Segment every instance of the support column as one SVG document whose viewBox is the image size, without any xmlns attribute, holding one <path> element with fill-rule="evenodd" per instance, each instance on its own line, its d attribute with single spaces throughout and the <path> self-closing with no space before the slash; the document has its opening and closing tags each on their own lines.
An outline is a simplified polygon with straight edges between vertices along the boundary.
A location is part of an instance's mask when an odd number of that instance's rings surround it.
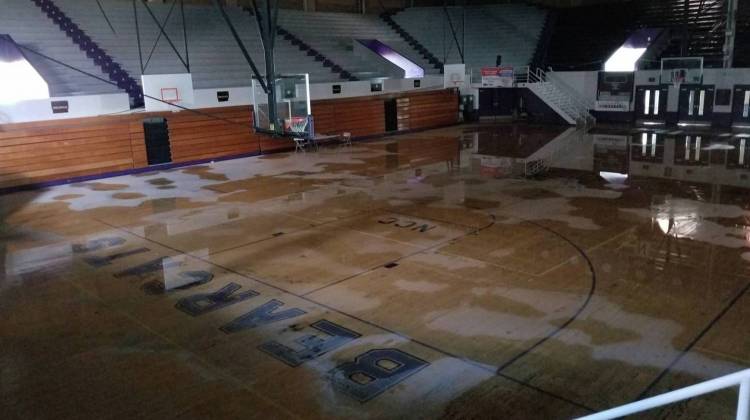
<svg viewBox="0 0 750 420">
<path fill-rule="evenodd" d="M 275 43 L 276 36 L 279 0 L 276 0 L 275 7 L 272 7 L 271 0 L 265 0 L 265 22 L 264 29 L 266 33 L 265 35 L 264 50 L 266 69 L 266 81 L 268 88 L 268 104 L 270 125 L 270 129 L 274 131 L 281 129 L 281 123 L 278 118 L 276 106 L 277 100 L 276 96 L 275 67 L 274 59 Z"/>
<path fill-rule="evenodd" d="M 738 0 L 726 0 L 727 13 L 726 16 L 726 27 L 724 47 L 724 51 L 723 68 L 731 68 L 733 64 L 736 33 L 737 12 L 738 4 Z"/>
</svg>

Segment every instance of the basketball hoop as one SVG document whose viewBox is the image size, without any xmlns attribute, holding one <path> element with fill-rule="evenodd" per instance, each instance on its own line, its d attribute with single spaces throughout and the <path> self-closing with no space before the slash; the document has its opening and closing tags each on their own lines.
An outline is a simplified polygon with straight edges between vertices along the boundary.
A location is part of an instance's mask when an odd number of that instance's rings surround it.
<svg viewBox="0 0 750 420">
<path fill-rule="evenodd" d="M 308 121 L 309 121 L 307 117 L 292 117 L 284 120 L 284 126 L 285 132 L 296 136 L 303 137 L 307 137 L 308 135 L 307 131 Z"/>
<path fill-rule="evenodd" d="M 175 103 L 180 101 L 179 90 L 176 88 L 160 88 L 161 97 L 161 101 L 168 103 Z"/>
<path fill-rule="evenodd" d="M 464 79 L 463 75 L 458 73 L 451 73 L 450 76 L 450 82 L 454 85 L 452 86 L 457 87 L 459 86 L 463 83 Z"/>
</svg>

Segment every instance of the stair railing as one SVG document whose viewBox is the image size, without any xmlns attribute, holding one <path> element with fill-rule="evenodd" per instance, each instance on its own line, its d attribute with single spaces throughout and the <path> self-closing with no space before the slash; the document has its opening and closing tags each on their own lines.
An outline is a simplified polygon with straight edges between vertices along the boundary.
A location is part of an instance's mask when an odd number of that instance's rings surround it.
<svg viewBox="0 0 750 420">
<path fill-rule="evenodd" d="M 728 388 L 739 386 L 739 392 L 736 415 L 736 420 L 750 420 L 750 368 L 741 371 L 663 394 L 590 415 L 577 420 L 608 420 L 630 415 L 699 396 Z"/>
<path fill-rule="evenodd" d="M 569 96 L 573 97 L 577 102 L 583 105 L 585 109 L 589 110 L 594 108 L 594 101 L 588 101 L 584 98 L 580 96 L 580 94 L 570 87 L 563 81 L 559 77 L 551 68 L 546 74 L 549 76 L 549 80 L 560 90 L 565 93 Z"/>
<path fill-rule="evenodd" d="M 595 118 L 590 114 L 589 110 L 593 108 L 593 104 L 580 97 L 579 94 L 565 84 L 555 75 L 553 71 L 546 72 L 541 69 L 537 71 L 544 75 L 544 80 L 548 82 L 556 89 L 566 96 L 566 97 L 576 109 L 576 113 L 580 114 L 575 117 L 583 119 L 583 123 L 587 125 L 595 122 Z"/>
</svg>

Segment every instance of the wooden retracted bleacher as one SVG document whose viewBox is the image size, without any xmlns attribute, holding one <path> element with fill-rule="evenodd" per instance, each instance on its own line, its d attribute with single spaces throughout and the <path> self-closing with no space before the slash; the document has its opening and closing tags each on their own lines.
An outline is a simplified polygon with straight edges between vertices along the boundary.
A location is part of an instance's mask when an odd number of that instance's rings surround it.
<svg viewBox="0 0 750 420">
<path fill-rule="evenodd" d="M 450 125 L 458 122 L 458 91 L 451 89 L 441 90 L 341 99 L 332 99 L 312 101 L 312 111 L 315 121 L 315 132 L 325 134 L 339 134 L 343 132 L 349 132 L 354 137 L 363 137 L 377 135 L 385 133 L 385 109 L 384 102 L 389 99 L 396 98 L 399 122 L 399 131 L 429 128 Z"/>
<path fill-rule="evenodd" d="M 291 138 L 277 138 L 255 133 L 252 129 L 252 108 L 248 106 L 237 106 L 176 113 L 143 113 L 0 125 L 0 190 L 19 186 L 144 168 L 148 167 L 143 124 L 144 118 L 161 117 L 167 120 L 172 163 L 179 163 L 294 149 L 294 144 Z M 432 128 L 458 123 L 458 91 L 451 89 L 343 99 L 313 101 L 312 108 L 317 133 L 335 136 L 340 143 L 343 133 L 349 133 L 348 138 L 380 135 L 385 133 L 384 101 L 396 97 L 401 101 L 399 112 L 403 113 L 399 130 Z"/>
<path fill-rule="evenodd" d="M 129 118 L 117 117 L 100 117 L 16 124 L 8 124 L 0 126 L 0 188 L 47 181 L 130 169 L 136 166 L 145 164 L 145 147 L 143 147 L 142 132 L 131 135 Z"/>
</svg>

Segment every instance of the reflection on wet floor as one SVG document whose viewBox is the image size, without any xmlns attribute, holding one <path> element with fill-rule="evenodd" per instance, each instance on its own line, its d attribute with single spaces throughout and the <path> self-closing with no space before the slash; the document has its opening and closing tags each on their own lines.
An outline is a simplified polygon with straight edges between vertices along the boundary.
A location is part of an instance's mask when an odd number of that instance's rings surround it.
<svg viewBox="0 0 750 420">
<path fill-rule="evenodd" d="M 270 155 L 63 186 L 2 196 L 0 240 L 0 408 L 4 418 L 260 417 L 365 418 L 413 417 L 416 405 L 424 418 L 569 418 L 746 368 L 750 363 L 750 295 L 750 136 L 740 133 L 599 127 L 587 133 L 568 128 L 509 124 L 452 127 L 308 153 Z M 725 418 L 733 414 L 736 396 L 729 390 L 645 414 L 645 418 Z"/>
</svg>

